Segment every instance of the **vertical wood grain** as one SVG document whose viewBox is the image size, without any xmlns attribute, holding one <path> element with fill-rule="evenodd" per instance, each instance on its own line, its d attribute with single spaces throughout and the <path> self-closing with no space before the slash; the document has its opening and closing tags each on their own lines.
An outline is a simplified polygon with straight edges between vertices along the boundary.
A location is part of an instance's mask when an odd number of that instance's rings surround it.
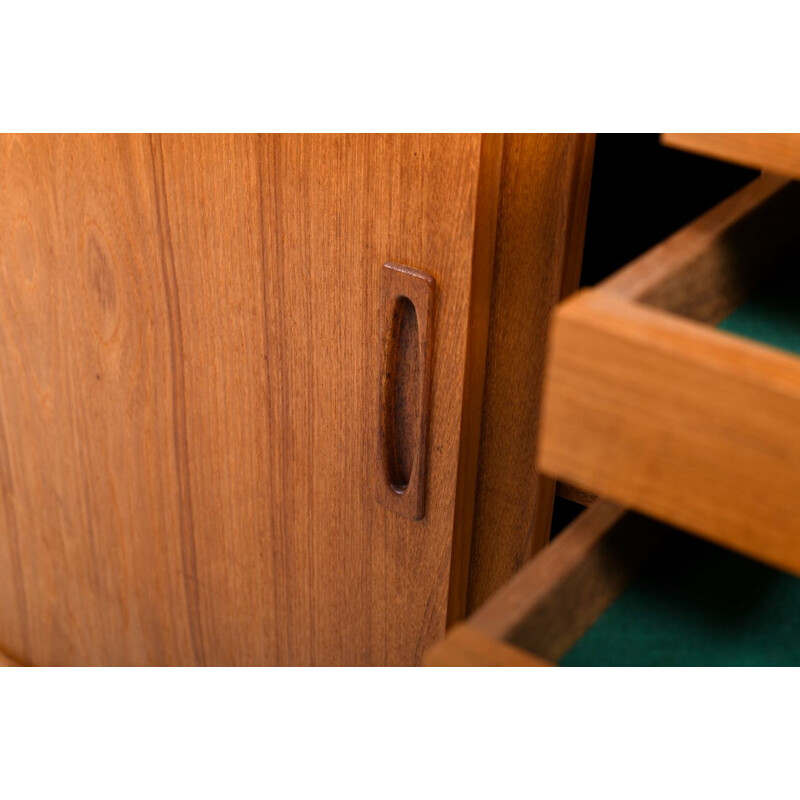
<svg viewBox="0 0 800 800">
<path fill-rule="evenodd" d="M 180 494 L 173 400 L 177 356 L 169 350 L 170 296 L 162 271 L 150 148 L 147 137 L 68 136 L 0 138 L 0 418 L 2 422 L 3 529 L 0 536 L 0 639 L 6 650 L 25 663 L 192 663 L 193 657 L 188 629 L 190 610 L 177 590 L 181 568 L 179 545 L 172 532 L 180 528 Z"/>
<path fill-rule="evenodd" d="M 492 260 L 484 258 L 497 216 L 481 212 L 498 185 L 487 181 L 487 140 L 478 135 L 52 137 L 5 136 L 0 144 L 0 646 L 26 664 L 413 664 L 446 627 L 454 537 L 463 536 L 473 500 L 468 447 L 481 398 L 473 389 L 482 376 L 480 307 Z M 401 518 L 374 502 L 375 389 L 380 367 L 376 345 L 380 268 L 389 259 L 428 271 L 437 281 L 437 343 L 433 359 L 427 512 L 420 522 Z"/>
<path fill-rule="evenodd" d="M 469 582 L 468 612 L 477 608 L 548 541 L 555 484 L 536 470 L 535 464 L 547 330 L 551 311 L 560 299 L 578 288 L 592 167 L 594 134 L 509 134 L 505 138 L 483 409 L 479 468 Z"/>
<path fill-rule="evenodd" d="M 503 136 L 492 134 L 481 137 L 478 189 L 472 220 L 473 246 L 470 262 L 470 287 L 466 312 L 467 322 L 463 376 L 455 506 L 447 616 L 448 625 L 460 620 L 466 615 L 469 575 L 469 562 L 474 523 L 474 512 L 480 447 L 481 423 L 488 341 L 492 284 L 503 149 Z"/>
</svg>

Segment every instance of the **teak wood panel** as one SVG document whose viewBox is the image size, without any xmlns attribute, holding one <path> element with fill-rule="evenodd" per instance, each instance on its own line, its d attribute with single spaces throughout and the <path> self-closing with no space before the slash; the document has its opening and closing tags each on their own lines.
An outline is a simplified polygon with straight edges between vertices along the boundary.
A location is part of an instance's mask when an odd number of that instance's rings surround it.
<svg viewBox="0 0 800 800">
<path fill-rule="evenodd" d="M 678 311 L 685 301 L 688 312 L 702 319 L 718 319 L 737 295 L 730 277 L 747 266 L 762 275 L 774 257 L 800 254 L 797 220 L 800 216 L 800 191 L 766 176 L 667 241 L 608 283 L 566 301 L 554 316 L 548 364 L 539 464 L 545 472 L 784 569 L 800 573 L 800 538 L 797 522 L 800 509 L 796 488 L 800 480 L 800 359 L 640 302 L 645 296 Z M 693 291 L 679 291 L 682 278 L 709 296 L 701 303 Z M 772 209 L 767 216 L 746 201 L 757 195 Z M 764 258 L 754 258 L 745 242 L 760 244 Z M 660 272 L 661 283 L 643 280 L 650 269 Z M 692 242 L 706 241 L 700 262 Z M 705 276 L 705 284 L 696 283 L 697 271 Z M 745 285 L 753 278 L 742 274 Z"/>
<path fill-rule="evenodd" d="M 502 181 L 498 219 L 477 490 L 468 599 L 468 614 L 482 604 L 548 541 L 554 493 L 554 482 L 537 471 L 535 463 L 548 324 L 551 312 L 560 299 L 578 289 L 592 167 L 594 134 L 507 134 L 504 138 Z"/>
<path fill-rule="evenodd" d="M 471 522 L 488 303 L 494 241 L 501 144 L 495 136 L 26 136 L 0 138 L 0 571 L 0 647 L 24 664 L 412 664 L 444 631 L 453 573 L 467 571 L 457 546 Z M 375 502 L 376 401 L 379 381 L 378 322 L 380 269 L 388 259 L 425 269 L 437 283 L 426 517 L 418 522 L 403 518 Z"/>
<path fill-rule="evenodd" d="M 661 137 L 662 144 L 699 154 L 787 176 L 796 179 L 800 179 L 800 134 L 796 133 L 664 133 Z"/>
</svg>

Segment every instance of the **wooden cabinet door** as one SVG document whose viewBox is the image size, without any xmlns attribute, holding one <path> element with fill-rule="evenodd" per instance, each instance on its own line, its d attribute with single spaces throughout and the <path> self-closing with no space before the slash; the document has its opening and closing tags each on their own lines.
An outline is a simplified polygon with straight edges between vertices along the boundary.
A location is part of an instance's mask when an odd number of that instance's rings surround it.
<svg viewBox="0 0 800 800">
<path fill-rule="evenodd" d="M 0 138 L 0 648 L 27 664 L 414 664 L 465 601 L 466 551 L 472 512 L 502 142 L 493 135 L 256 136 L 26 136 Z M 437 281 L 426 515 L 419 522 L 400 516 L 376 502 L 381 268 L 390 259 L 428 272 Z"/>
</svg>

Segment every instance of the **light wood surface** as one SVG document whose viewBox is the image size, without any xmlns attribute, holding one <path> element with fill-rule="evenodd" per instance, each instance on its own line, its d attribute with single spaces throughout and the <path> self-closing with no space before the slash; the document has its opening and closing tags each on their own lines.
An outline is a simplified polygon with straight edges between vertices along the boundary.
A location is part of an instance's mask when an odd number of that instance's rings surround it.
<svg viewBox="0 0 800 800">
<path fill-rule="evenodd" d="M 800 443 L 795 422 L 800 411 L 800 358 L 688 320 L 716 322 L 740 304 L 749 290 L 777 264 L 800 256 L 800 189 L 782 179 L 763 176 L 598 286 L 567 301 L 557 311 L 552 325 L 539 464 L 546 473 L 785 569 L 800 572 L 800 538 L 796 528 L 800 509 L 793 486 L 800 478 Z"/>
<path fill-rule="evenodd" d="M 796 423 L 800 410 L 800 359 L 665 313 L 626 301 L 603 291 L 588 291 L 569 301 L 559 311 L 553 328 L 540 455 L 541 469 L 618 502 L 795 573 L 800 573 L 800 537 L 797 526 L 800 504 L 795 488 L 800 480 L 800 432 Z"/>
<path fill-rule="evenodd" d="M 488 637 L 466 624 L 462 623 L 453 627 L 448 634 L 446 639 L 433 646 L 423 657 L 423 666 L 432 667 L 548 667 L 552 664 L 520 649 L 494 638 Z"/>
<path fill-rule="evenodd" d="M 663 133 L 661 139 L 663 144 L 691 152 L 787 176 L 796 179 L 800 179 L 800 134 L 794 133 Z"/>
<path fill-rule="evenodd" d="M 490 327 L 468 605 L 470 612 L 478 607 L 548 541 L 555 483 L 537 472 L 535 462 L 547 328 L 551 310 L 562 297 L 578 288 L 591 175 L 594 135 L 513 134 L 505 137 Z"/>
<path fill-rule="evenodd" d="M 498 136 L 26 136 L 0 139 L 0 645 L 32 664 L 413 664 L 444 633 L 447 610 L 464 605 L 478 443 L 502 142 Z M 376 398 L 380 377 L 378 316 L 381 266 L 388 259 L 426 270 L 437 280 L 437 337 L 433 364 L 426 518 L 415 523 L 375 502 Z"/>
</svg>

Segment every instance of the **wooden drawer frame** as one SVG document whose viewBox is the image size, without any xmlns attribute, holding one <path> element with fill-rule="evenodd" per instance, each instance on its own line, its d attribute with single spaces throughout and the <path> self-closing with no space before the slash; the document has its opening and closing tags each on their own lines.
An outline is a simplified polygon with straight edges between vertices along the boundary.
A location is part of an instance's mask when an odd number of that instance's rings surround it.
<svg viewBox="0 0 800 800">
<path fill-rule="evenodd" d="M 800 134 L 796 133 L 664 133 L 661 137 L 662 143 L 671 147 L 779 174 L 800 178 Z"/>
<path fill-rule="evenodd" d="M 422 663 L 427 666 L 553 666 L 597 620 L 631 582 L 641 566 L 661 548 L 668 531 L 655 521 L 641 518 L 605 501 L 599 501 L 587 510 L 467 621 L 453 628 L 444 640 L 429 650 Z"/>
<path fill-rule="evenodd" d="M 558 307 L 551 328 L 539 455 L 539 468 L 548 474 L 779 567 L 800 573 L 800 357 L 710 328 L 740 304 L 763 274 L 761 266 L 800 252 L 800 186 L 779 178 L 764 175 L 594 289 L 583 292 Z"/>
</svg>

